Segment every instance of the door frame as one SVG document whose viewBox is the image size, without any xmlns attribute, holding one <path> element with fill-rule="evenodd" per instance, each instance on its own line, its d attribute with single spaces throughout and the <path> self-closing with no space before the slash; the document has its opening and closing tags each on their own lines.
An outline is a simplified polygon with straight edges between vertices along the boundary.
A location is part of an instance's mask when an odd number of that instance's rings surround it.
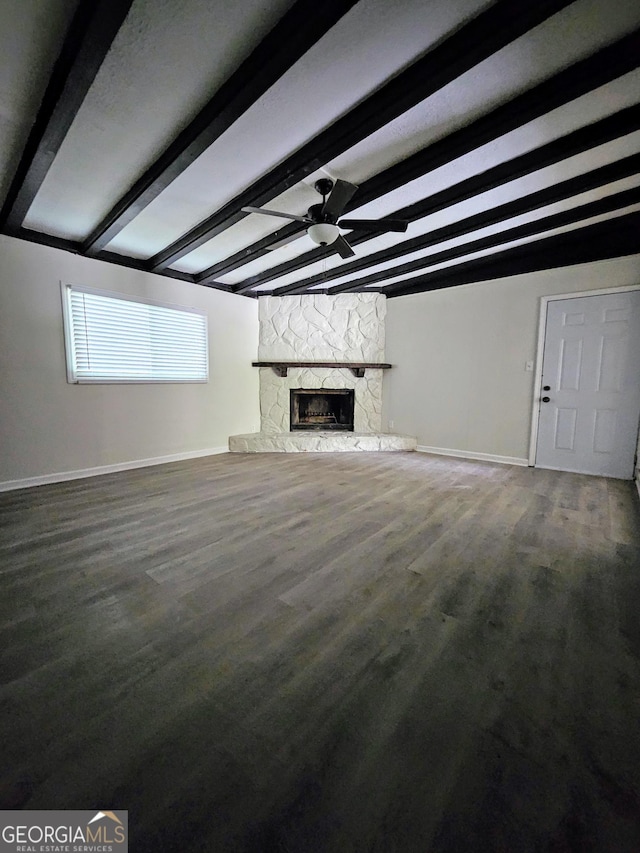
<svg viewBox="0 0 640 853">
<path fill-rule="evenodd" d="M 640 284 L 617 287 L 596 289 L 563 294 L 557 294 L 540 297 L 538 334 L 533 387 L 533 397 L 528 466 L 535 467 L 540 409 L 541 403 L 539 391 L 542 377 L 544 350 L 546 339 L 547 309 L 549 302 L 554 301 L 593 296 L 599 296 L 640 290 Z"/>
</svg>

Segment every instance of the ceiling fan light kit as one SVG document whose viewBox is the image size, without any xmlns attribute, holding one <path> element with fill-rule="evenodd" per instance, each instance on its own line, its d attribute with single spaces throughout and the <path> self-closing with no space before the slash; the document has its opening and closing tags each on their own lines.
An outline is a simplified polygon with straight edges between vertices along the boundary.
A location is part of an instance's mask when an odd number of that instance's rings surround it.
<svg viewBox="0 0 640 853">
<path fill-rule="evenodd" d="M 340 232 L 337 225 L 329 223 L 318 223 L 312 225 L 307 229 L 307 233 L 311 240 L 315 243 L 322 246 L 332 244 L 338 237 Z"/>
<path fill-rule="evenodd" d="M 340 228 L 351 230 L 355 229 L 383 233 L 387 231 L 406 232 L 408 223 L 406 221 L 390 219 L 369 220 L 351 219 L 338 220 L 338 218 L 359 187 L 341 179 L 334 182 L 329 179 L 323 178 L 316 181 L 314 188 L 323 198 L 322 203 L 312 205 L 304 217 L 267 209 L 248 206 L 242 208 L 243 212 L 268 215 L 298 221 L 307 225 L 307 234 L 314 243 L 320 246 L 334 245 L 334 250 L 343 258 L 352 257 L 355 253 L 340 232 Z"/>
</svg>

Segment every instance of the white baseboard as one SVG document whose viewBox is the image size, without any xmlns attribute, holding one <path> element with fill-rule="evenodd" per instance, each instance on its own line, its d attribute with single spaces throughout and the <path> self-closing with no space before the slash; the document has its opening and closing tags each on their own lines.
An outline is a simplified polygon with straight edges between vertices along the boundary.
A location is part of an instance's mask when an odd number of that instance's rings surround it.
<svg viewBox="0 0 640 853">
<path fill-rule="evenodd" d="M 136 460 L 84 469 L 80 469 L 21 479 L 0 482 L 0 492 L 56 483 L 119 472 L 127 470 L 164 464 L 173 462 L 230 452 L 226 446 L 195 451 L 191 451 L 158 457 Z"/>
<path fill-rule="evenodd" d="M 528 459 L 518 457 L 502 456 L 491 454 L 437 447 L 418 445 L 416 451 L 421 452 L 467 459 L 471 460 L 492 462 L 528 467 Z"/>
</svg>

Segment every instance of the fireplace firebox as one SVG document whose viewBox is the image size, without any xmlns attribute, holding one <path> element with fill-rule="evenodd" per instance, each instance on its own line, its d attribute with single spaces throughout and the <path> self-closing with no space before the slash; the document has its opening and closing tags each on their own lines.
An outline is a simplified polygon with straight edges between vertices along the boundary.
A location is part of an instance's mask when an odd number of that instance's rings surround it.
<svg viewBox="0 0 640 853">
<path fill-rule="evenodd" d="M 290 389 L 290 430 L 333 430 L 354 431 L 354 399 L 355 393 L 353 389 L 321 389 Z"/>
</svg>

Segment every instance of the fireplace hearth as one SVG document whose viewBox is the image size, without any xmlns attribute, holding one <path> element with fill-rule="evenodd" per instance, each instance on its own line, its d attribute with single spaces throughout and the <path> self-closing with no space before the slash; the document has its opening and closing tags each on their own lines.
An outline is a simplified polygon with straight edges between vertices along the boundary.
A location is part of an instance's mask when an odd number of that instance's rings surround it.
<svg viewBox="0 0 640 853">
<path fill-rule="evenodd" d="M 327 430 L 354 431 L 354 401 L 355 393 L 353 389 L 321 389 L 290 389 L 290 431 L 303 430 Z"/>
</svg>

